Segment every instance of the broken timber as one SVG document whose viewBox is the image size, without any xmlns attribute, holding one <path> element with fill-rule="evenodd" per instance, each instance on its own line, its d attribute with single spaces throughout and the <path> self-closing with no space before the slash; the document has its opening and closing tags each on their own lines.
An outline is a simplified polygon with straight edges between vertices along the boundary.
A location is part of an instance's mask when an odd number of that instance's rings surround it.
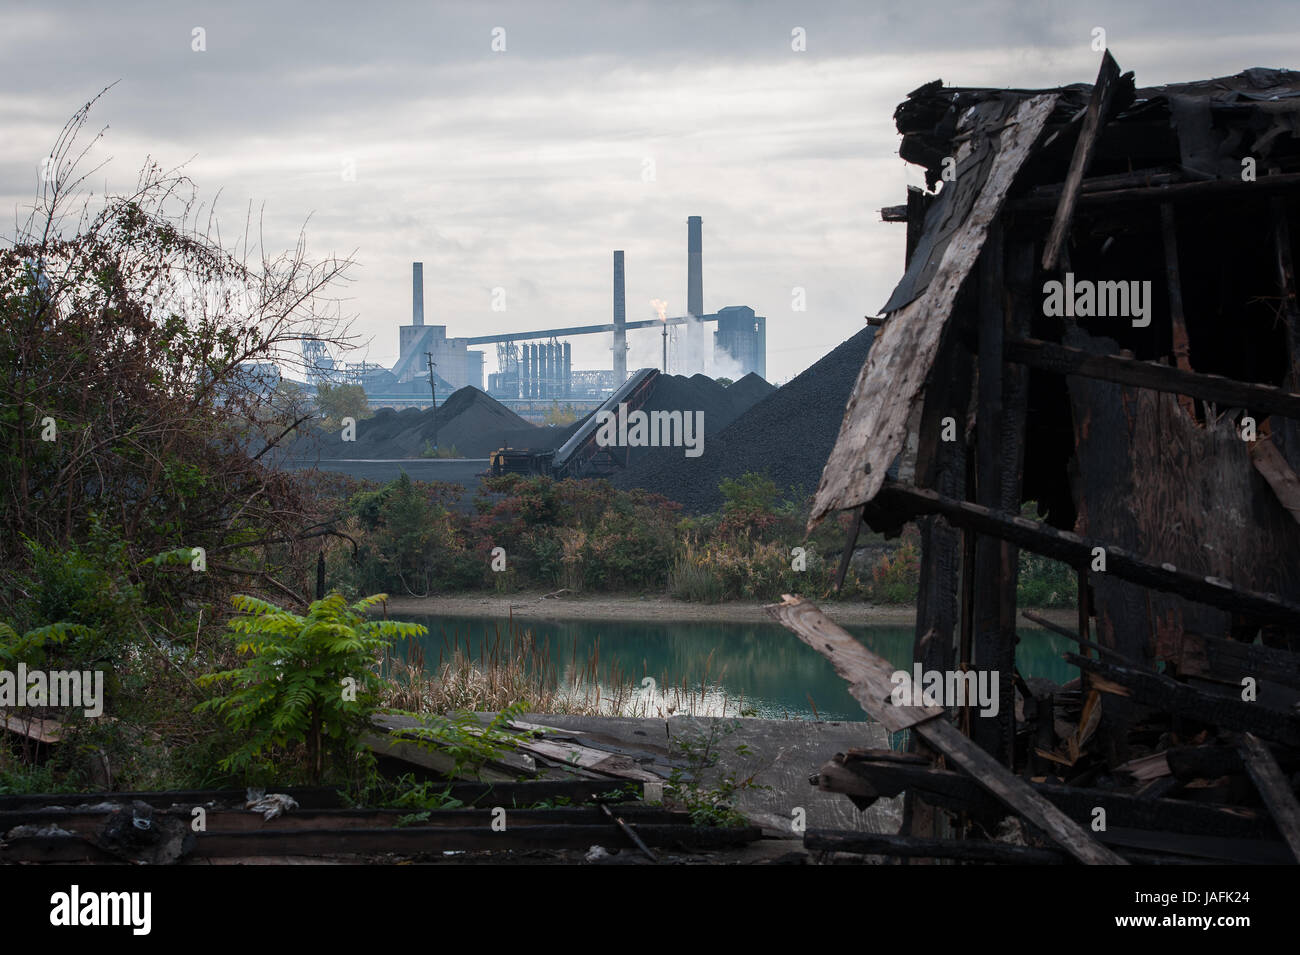
<svg viewBox="0 0 1300 955">
<path fill-rule="evenodd" d="M 1256 702 L 1245 702 L 1236 694 L 1229 696 L 1218 695 L 1181 683 L 1154 671 L 1100 661 L 1066 653 L 1067 661 L 1092 674 L 1092 685 L 1106 693 L 1132 698 L 1140 704 L 1189 719 L 1229 729 L 1247 731 L 1293 746 L 1300 746 L 1300 716 Z"/>
<path fill-rule="evenodd" d="M 767 613 L 832 662 L 838 674 L 850 682 L 850 692 L 871 716 L 892 731 L 910 728 L 931 746 L 973 777 L 984 788 L 1055 841 L 1078 861 L 1091 864 L 1127 864 L 1122 858 L 1093 839 L 1091 835 L 947 722 L 945 710 L 932 706 L 896 706 L 891 703 L 893 667 L 823 615 L 815 606 L 786 594 L 783 603 L 766 607 Z"/>
<path fill-rule="evenodd" d="M 980 254 L 987 231 L 1000 210 L 1014 178 L 1037 141 L 1058 99 L 1054 93 L 1028 98 L 1015 109 L 1010 126 L 1003 131 L 988 174 L 970 212 L 947 245 L 938 268 L 921 295 L 890 316 L 870 350 L 845 412 L 837 442 L 823 471 L 809 523 L 810 529 L 832 511 L 861 506 L 874 497 L 889 467 L 907 439 L 907 425 L 934 360 L 954 300 Z"/>
<path fill-rule="evenodd" d="M 1273 386 L 1239 381 L 1221 376 L 1187 371 L 1165 365 L 1112 355 L 1094 355 L 1077 348 L 1033 339 L 1007 341 L 1004 347 L 1005 360 L 1064 375 L 1076 375 L 1211 401 L 1226 407 L 1244 407 L 1270 414 L 1278 414 L 1300 420 L 1300 395 Z"/>
<path fill-rule="evenodd" d="M 1239 739 L 1239 750 L 1243 761 L 1262 798 L 1270 810 L 1276 823 L 1286 840 L 1296 861 L 1300 862 L 1300 804 L 1270 750 L 1258 739 L 1250 733 L 1243 733 Z"/>
<path fill-rule="evenodd" d="M 1070 227 L 1081 183 L 1096 148 L 1098 136 L 1106 121 L 1110 105 L 1120 80 L 1120 69 L 1110 53 L 1106 51 L 1083 118 L 1082 126 L 1048 237 L 1042 260 L 1042 268 L 1046 271 L 1054 270 Z"/>
<path fill-rule="evenodd" d="M 1094 548 L 1105 550 L 1108 573 L 1116 577 L 1223 609 L 1248 612 L 1257 616 L 1300 625 L 1300 606 L 1271 594 L 1263 594 L 1236 587 L 1227 581 L 1179 570 L 1171 565 L 1156 566 L 1121 548 L 1019 517 L 1011 517 L 974 504 L 945 497 L 928 490 L 912 488 L 891 481 L 883 484 L 876 501 L 896 513 L 911 516 L 923 514 L 941 514 L 953 524 L 1011 541 L 1026 549 L 1075 566 L 1085 566 L 1092 560 Z"/>
</svg>

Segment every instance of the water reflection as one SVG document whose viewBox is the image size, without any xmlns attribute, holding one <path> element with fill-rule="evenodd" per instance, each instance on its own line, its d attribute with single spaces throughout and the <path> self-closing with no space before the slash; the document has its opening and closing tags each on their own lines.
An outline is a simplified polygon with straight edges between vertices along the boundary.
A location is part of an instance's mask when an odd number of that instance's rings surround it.
<svg viewBox="0 0 1300 955">
<path fill-rule="evenodd" d="M 828 661 L 777 624 L 754 623 L 640 621 L 630 622 L 529 620 L 525 625 L 549 654 L 562 692 L 582 698 L 620 701 L 625 712 L 641 715 L 728 715 L 857 721 L 866 717 Z M 506 626 L 498 617 L 406 617 L 429 627 L 430 633 L 423 642 L 427 670 L 436 671 L 440 660 L 450 657 L 452 645 L 480 662 L 485 648 Z M 1023 677 L 1044 677 L 1060 683 L 1075 675 L 1060 656 L 1075 647 L 1066 639 L 1046 630 L 1022 629 L 1016 658 Z M 848 626 L 848 630 L 866 646 L 899 668 L 910 668 L 913 633 L 911 626 Z"/>
</svg>

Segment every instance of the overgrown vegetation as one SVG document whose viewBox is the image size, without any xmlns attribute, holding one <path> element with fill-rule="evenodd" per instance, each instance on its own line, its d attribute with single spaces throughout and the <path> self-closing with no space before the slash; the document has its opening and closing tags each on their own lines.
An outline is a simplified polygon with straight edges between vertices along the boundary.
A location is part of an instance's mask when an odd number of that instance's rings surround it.
<svg viewBox="0 0 1300 955">
<path fill-rule="evenodd" d="M 724 506 L 715 514 L 684 517 L 675 503 L 642 491 L 617 489 L 604 480 L 562 480 L 514 475 L 485 479 L 469 513 L 457 505 L 464 491 L 453 485 L 414 482 L 406 475 L 381 487 L 345 490 L 336 506 L 349 517 L 340 527 L 358 544 L 355 558 L 349 548 L 335 547 L 331 555 L 330 574 L 351 594 L 383 590 L 413 596 L 486 589 L 503 592 L 531 589 L 583 592 L 666 593 L 687 601 L 713 603 L 739 599 L 773 601 L 790 592 L 824 598 L 834 593 L 834 581 L 851 516 L 826 521 L 806 536 L 807 504 L 799 505 L 766 475 L 750 473 L 720 483 Z M 914 604 L 918 595 L 921 537 L 911 524 L 897 541 L 864 534 L 838 597 L 895 605 Z M 1063 565 L 1021 553 L 1021 605 L 1054 607 L 1073 605 L 1072 572 Z M 496 547 L 505 552 L 493 564 Z"/>
<path fill-rule="evenodd" d="M 338 314 L 333 289 L 352 263 L 333 257 L 312 261 L 302 240 L 285 254 L 256 245 L 257 228 L 232 230 L 255 240 L 221 245 L 215 218 L 184 175 L 148 164 L 127 193 L 89 198 L 82 189 L 99 168 L 80 168 L 92 144 L 83 134 L 92 108 L 88 103 L 68 122 L 52 149 L 29 217 L 0 239 L 0 526 L 0 609 L 2 658 L 57 669 L 104 672 L 104 717 L 86 720 L 77 708 L 28 707 L 28 715 L 56 721 L 61 738 L 57 747 L 6 737 L 0 748 L 0 774 L 7 789 L 60 787 L 189 788 L 233 781 L 217 764 L 234 742 L 232 732 L 210 712 L 194 712 L 208 696 L 197 678 L 235 663 L 233 649 L 222 637 L 232 595 L 241 592 L 306 608 L 315 549 L 309 543 L 334 532 L 314 495 L 292 474 L 267 468 L 262 455 L 309 413 L 299 389 L 273 383 L 265 373 L 271 363 L 290 370 L 301 367 L 301 344 L 307 337 L 347 345 Z"/>
<path fill-rule="evenodd" d="M 312 603 L 306 615 L 298 615 L 248 595 L 235 596 L 234 605 L 243 613 L 228 624 L 229 637 L 244 660 L 239 668 L 202 675 L 200 686 L 234 683 L 232 691 L 203 702 L 197 709 L 217 711 L 242 741 L 236 750 L 220 762 L 221 768 L 252 778 L 284 767 L 284 759 L 272 761 L 271 756 L 282 753 L 292 759 L 298 746 L 305 747 L 307 774 L 314 784 L 323 779 L 327 757 L 339 762 L 347 772 L 362 751 L 359 734 L 368 728 L 380 697 L 381 681 L 378 670 L 380 656 L 395 640 L 423 635 L 427 630 L 421 625 L 382 619 L 367 619 L 365 614 L 388 598 L 385 594 L 370 596 L 349 606 L 341 595 L 332 594 Z"/>
<path fill-rule="evenodd" d="M 678 735 L 672 739 L 671 752 L 684 760 L 686 765 L 674 768 L 665 787 L 665 794 L 671 801 L 680 803 L 697 826 L 734 827 L 746 825 L 748 819 L 733 805 L 737 795 L 747 790 L 770 788 L 755 782 L 760 770 L 749 771 L 736 768 L 718 770 L 723 757 L 722 744 L 739 726 L 738 722 L 715 719 L 710 721 L 706 730 L 697 724 L 694 735 Z M 732 748 L 734 755 L 747 763 L 753 755 L 746 744 L 739 744 Z"/>
</svg>

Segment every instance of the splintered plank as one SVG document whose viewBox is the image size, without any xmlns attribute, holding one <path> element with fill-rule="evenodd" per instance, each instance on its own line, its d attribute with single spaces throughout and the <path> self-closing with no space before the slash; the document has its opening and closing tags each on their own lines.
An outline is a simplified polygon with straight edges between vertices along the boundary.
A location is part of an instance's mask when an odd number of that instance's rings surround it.
<svg viewBox="0 0 1300 955">
<path fill-rule="evenodd" d="M 1238 747 L 1247 770 L 1262 798 L 1272 814 L 1274 821 L 1286 840 L 1296 861 L 1300 862 L 1300 804 L 1272 753 L 1263 742 L 1250 733 L 1243 733 L 1239 738 Z"/>
<path fill-rule="evenodd" d="M 1126 864 L 1125 860 L 1098 843 L 1090 834 L 948 723 L 941 707 L 895 706 L 891 699 L 893 666 L 866 648 L 811 604 L 786 594 L 783 603 L 766 607 L 767 613 L 832 662 L 838 674 L 850 683 L 850 692 L 862 705 L 868 714 L 891 730 L 909 727 L 931 746 L 972 777 L 993 796 L 1030 822 L 1082 863 L 1094 864 Z"/>
<path fill-rule="evenodd" d="M 1096 147 L 1100 131 L 1105 124 L 1109 107 L 1120 78 L 1120 69 L 1110 53 L 1106 51 L 1084 115 L 1083 124 L 1074 150 L 1062 193 L 1057 206 L 1042 258 L 1043 271 L 1054 270 L 1070 226 L 1081 183 Z"/>
<path fill-rule="evenodd" d="M 833 511 L 860 506 L 874 497 L 907 437 L 907 427 L 935 357 L 958 292 L 979 256 L 989 228 L 1001 209 L 1012 182 L 1035 145 L 1058 99 L 1057 94 L 1045 94 L 1023 100 L 1002 132 L 992 166 L 969 215 L 960 224 L 945 249 L 937 270 L 920 296 L 891 315 L 874 342 L 846 408 L 837 441 L 823 472 L 809 523 L 810 529 Z"/>
<path fill-rule="evenodd" d="M 547 740 L 524 740 L 519 743 L 520 750 L 607 776 L 644 782 L 661 782 L 663 777 L 645 770 L 630 758 L 573 743 L 564 743 Z"/>
</svg>

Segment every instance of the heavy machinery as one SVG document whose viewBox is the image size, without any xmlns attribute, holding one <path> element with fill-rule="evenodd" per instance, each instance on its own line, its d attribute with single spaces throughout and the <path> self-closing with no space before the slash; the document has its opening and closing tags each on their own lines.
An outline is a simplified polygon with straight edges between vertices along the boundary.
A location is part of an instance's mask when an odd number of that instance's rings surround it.
<svg viewBox="0 0 1300 955">
<path fill-rule="evenodd" d="M 628 412 L 639 409 L 653 393 L 659 370 L 652 368 L 644 368 L 635 372 L 594 412 L 584 419 L 576 430 L 558 449 L 542 451 L 524 449 L 502 448 L 491 454 L 490 473 L 494 476 L 513 473 L 530 475 L 547 474 L 556 478 L 598 476 L 607 474 L 627 463 L 628 448 L 601 445 L 596 438 L 603 410 L 616 414 L 620 404 L 626 404 Z"/>
</svg>

